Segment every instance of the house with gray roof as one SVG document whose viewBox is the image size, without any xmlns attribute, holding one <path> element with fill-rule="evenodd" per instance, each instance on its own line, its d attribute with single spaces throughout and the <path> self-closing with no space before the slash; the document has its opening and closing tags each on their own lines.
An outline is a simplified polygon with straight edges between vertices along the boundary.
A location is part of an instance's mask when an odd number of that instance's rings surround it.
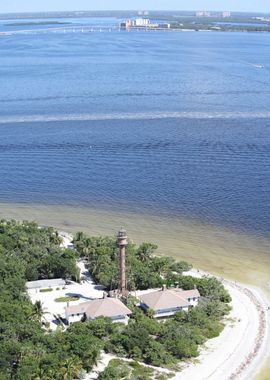
<svg viewBox="0 0 270 380">
<path fill-rule="evenodd" d="M 55 278 L 57 279 L 45 279 L 41 280 L 31 281 L 26 282 L 26 287 L 28 291 L 33 290 L 35 290 L 45 288 L 51 288 L 53 289 L 58 287 L 62 287 L 66 285 L 66 281 L 65 280 L 60 278 Z"/>
<path fill-rule="evenodd" d="M 173 315 L 177 312 L 182 310 L 187 312 L 189 308 L 197 305 L 200 295 L 197 289 L 191 290 L 186 291 L 181 289 L 167 289 L 164 285 L 163 288 L 159 290 L 144 294 L 143 294 L 138 297 L 140 301 L 140 306 L 146 311 L 150 309 L 154 310 L 155 314 L 154 315 L 155 318 L 160 318 L 169 317 Z"/>
<path fill-rule="evenodd" d="M 99 317 L 107 317 L 111 318 L 113 322 L 121 322 L 127 324 L 129 317 L 132 313 L 119 299 L 115 298 L 103 298 L 101 299 L 97 299 L 90 301 L 78 304 L 79 305 L 66 306 L 65 311 L 66 319 L 70 325 L 70 323 L 77 322 L 83 320 L 93 320 Z"/>
</svg>

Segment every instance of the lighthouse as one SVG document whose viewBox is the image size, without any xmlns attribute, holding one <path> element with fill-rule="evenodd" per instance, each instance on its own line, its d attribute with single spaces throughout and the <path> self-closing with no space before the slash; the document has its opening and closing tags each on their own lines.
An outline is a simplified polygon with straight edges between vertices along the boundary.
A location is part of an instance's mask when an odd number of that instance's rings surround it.
<svg viewBox="0 0 270 380">
<path fill-rule="evenodd" d="M 117 242 L 119 249 L 119 270 L 120 274 L 119 279 L 119 291 L 122 295 L 126 294 L 126 254 L 125 250 L 128 243 L 127 240 L 127 233 L 125 229 L 121 228 L 118 233 L 117 238 Z"/>
</svg>

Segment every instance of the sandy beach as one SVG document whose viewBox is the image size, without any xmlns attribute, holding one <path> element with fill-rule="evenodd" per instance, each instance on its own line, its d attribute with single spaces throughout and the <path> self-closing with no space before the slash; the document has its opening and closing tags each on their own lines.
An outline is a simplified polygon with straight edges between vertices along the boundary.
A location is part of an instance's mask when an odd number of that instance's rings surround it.
<svg viewBox="0 0 270 380">
<path fill-rule="evenodd" d="M 256 288 L 223 280 L 224 285 L 229 292 L 232 298 L 232 309 L 229 318 L 223 331 L 219 337 L 209 340 L 202 349 L 198 358 L 194 362 L 184 366 L 182 371 L 176 374 L 173 380 L 201 380 L 205 379 L 218 380 L 232 380 L 236 379 L 243 380 L 249 380 L 255 377 L 263 365 L 269 354 L 270 338 L 270 323 L 268 305 L 264 297 Z M 199 273 L 194 270 L 190 274 L 200 276 L 202 272 Z"/>
</svg>

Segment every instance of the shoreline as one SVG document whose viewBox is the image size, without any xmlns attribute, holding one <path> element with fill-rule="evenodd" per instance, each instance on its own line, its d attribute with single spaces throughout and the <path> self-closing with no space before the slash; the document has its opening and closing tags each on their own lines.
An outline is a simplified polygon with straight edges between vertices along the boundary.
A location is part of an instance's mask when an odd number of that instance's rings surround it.
<svg viewBox="0 0 270 380">
<path fill-rule="evenodd" d="M 184 380 L 188 378 L 190 380 L 203 379 L 220 380 L 221 378 L 225 380 L 247 380 L 254 379 L 262 370 L 265 365 L 270 353 L 270 320 L 267 299 L 259 288 L 244 284 L 233 282 L 227 279 L 219 278 L 232 297 L 232 309 L 226 321 L 224 329 L 219 336 L 206 342 L 205 347 L 201 349 L 199 357 L 196 359 L 201 360 L 198 364 L 191 363 L 187 363 L 182 371 L 177 373 L 173 380 Z M 211 276 L 211 274 L 193 269 L 188 274 L 196 276 Z M 234 319 L 233 327 L 229 322 L 230 317 Z"/>
</svg>

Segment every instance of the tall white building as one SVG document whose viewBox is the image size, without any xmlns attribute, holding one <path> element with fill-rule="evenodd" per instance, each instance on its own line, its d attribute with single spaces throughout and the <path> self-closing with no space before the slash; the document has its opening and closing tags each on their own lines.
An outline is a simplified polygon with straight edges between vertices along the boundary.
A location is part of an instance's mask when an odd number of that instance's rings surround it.
<svg viewBox="0 0 270 380">
<path fill-rule="evenodd" d="M 149 25 L 150 24 L 150 20 L 147 18 L 137 18 L 136 20 L 135 18 L 134 25 L 134 26 L 141 27 L 145 27 Z"/>
<path fill-rule="evenodd" d="M 223 11 L 222 14 L 223 19 L 224 18 L 231 17 L 231 12 L 229 11 Z"/>
</svg>

